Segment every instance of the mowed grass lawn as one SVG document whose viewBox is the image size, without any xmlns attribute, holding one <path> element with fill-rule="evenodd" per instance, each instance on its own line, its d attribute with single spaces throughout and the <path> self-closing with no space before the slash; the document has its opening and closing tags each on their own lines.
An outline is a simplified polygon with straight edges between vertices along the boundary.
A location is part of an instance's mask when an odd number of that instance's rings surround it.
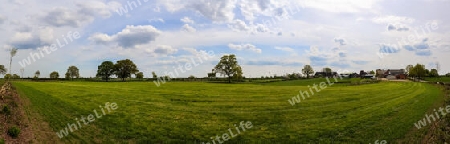
<svg viewBox="0 0 450 144">
<path fill-rule="evenodd" d="M 227 143 L 255 143 L 259 142 L 276 143 L 293 143 L 297 142 L 316 143 L 342 142 L 363 143 L 372 143 L 378 140 L 386 140 L 392 142 L 398 139 L 405 139 L 405 135 L 415 128 L 414 123 L 423 118 L 433 104 L 443 99 L 439 88 L 428 84 L 408 82 L 385 82 L 355 86 L 348 86 L 344 84 L 335 84 L 293 106 L 287 100 L 297 95 L 299 90 L 305 91 L 309 89 L 308 85 L 325 81 L 324 79 L 314 79 L 316 80 L 279 82 L 260 84 L 227 84 L 192 82 L 170 82 L 157 87 L 151 82 L 14 82 L 14 86 L 19 90 L 22 97 L 28 99 L 31 103 L 31 110 L 41 115 L 54 131 L 49 131 L 57 137 L 56 132 L 66 127 L 68 123 L 75 123 L 74 119 L 93 114 L 93 109 L 100 111 L 99 105 L 103 105 L 107 102 L 114 102 L 118 103 L 118 109 L 86 126 L 61 139 L 62 142 L 84 142 L 163 143 L 192 143 L 211 142 L 210 138 L 227 133 L 229 128 L 234 129 L 233 125 L 243 121 L 252 121 L 253 127 L 226 142 Z"/>
</svg>

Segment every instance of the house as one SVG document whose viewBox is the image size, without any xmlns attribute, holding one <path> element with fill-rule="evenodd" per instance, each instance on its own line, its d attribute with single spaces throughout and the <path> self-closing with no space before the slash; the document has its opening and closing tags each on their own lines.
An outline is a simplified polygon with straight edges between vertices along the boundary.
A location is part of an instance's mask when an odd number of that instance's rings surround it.
<svg viewBox="0 0 450 144">
<path fill-rule="evenodd" d="M 404 69 L 389 69 L 385 70 L 377 69 L 376 72 L 376 77 L 380 78 L 395 79 L 406 79 L 407 74 L 406 76 L 405 71 Z"/>
<path fill-rule="evenodd" d="M 338 75 L 337 72 L 330 72 L 332 73 L 326 72 L 316 72 L 314 76 L 315 77 L 333 77 Z"/>
</svg>

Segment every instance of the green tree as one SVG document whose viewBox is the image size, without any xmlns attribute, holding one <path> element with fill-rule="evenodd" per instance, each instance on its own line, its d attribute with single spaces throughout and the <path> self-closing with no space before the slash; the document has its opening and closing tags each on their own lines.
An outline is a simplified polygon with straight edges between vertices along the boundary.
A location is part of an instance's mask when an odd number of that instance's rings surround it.
<svg viewBox="0 0 450 144">
<path fill-rule="evenodd" d="M 324 68 L 323 71 L 324 72 L 326 77 L 328 77 L 332 76 L 332 69 L 327 67 L 328 68 Z"/>
<path fill-rule="evenodd" d="M 68 70 L 67 68 L 66 76 L 67 74 L 69 78 L 73 80 L 73 78 L 79 78 L 79 69 L 75 66 L 69 66 Z"/>
<path fill-rule="evenodd" d="M 152 75 L 153 79 L 157 79 L 159 77 L 157 75 L 153 70 Z"/>
<path fill-rule="evenodd" d="M 368 73 L 371 74 L 375 74 L 375 71 L 372 70 Z"/>
<path fill-rule="evenodd" d="M 448 73 L 447 72 L 446 77 L 450 77 L 450 73 Z"/>
<path fill-rule="evenodd" d="M 65 79 L 69 80 L 70 79 L 70 75 L 67 71 L 65 74 Z"/>
<path fill-rule="evenodd" d="M 140 80 L 141 80 L 145 77 L 144 76 L 143 72 L 139 72 L 136 74 L 136 78 Z"/>
<path fill-rule="evenodd" d="M 7 71 L 7 69 L 3 66 L 5 65 L 0 65 L 0 75 L 5 75 Z"/>
<path fill-rule="evenodd" d="M 236 77 L 240 77 L 238 75 L 241 75 L 242 77 L 242 70 L 239 64 L 238 63 L 236 56 L 233 54 L 229 55 L 226 55 L 222 56 L 220 60 L 216 66 L 214 68 L 216 72 L 226 76 L 228 77 L 228 82 L 231 83 L 231 78 L 235 75 L 237 75 Z"/>
<path fill-rule="evenodd" d="M 11 74 L 5 74 L 4 77 L 4 79 L 11 79 L 12 78 Z"/>
<path fill-rule="evenodd" d="M 411 76 L 415 77 L 420 79 L 421 78 L 425 76 L 426 72 L 425 66 L 421 64 L 416 64 L 411 70 L 410 72 L 409 72 Z"/>
<path fill-rule="evenodd" d="M 429 76 L 432 77 L 439 77 L 439 75 L 437 69 L 431 69 Z"/>
<path fill-rule="evenodd" d="M 407 65 L 405 70 L 407 74 L 410 74 L 411 70 L 415 67 L 412 65 Z"/>
<path fill-rule="evenodd" d="M 12 79 L 20 79 L 20 76 L 16 74 L 13 74 Z"/>
<path fill-rule="evenodd" d="M 118 61 L 117 62 L 114 66 L 115 73 L 117 76 L 117 77 L 122 79 L 122 81 L 125 81 L 125 79 L 131 77 L 132 74 L 135 74 L 140 71 L 138 70 L 136 65 L 131 60 L 127 59 Z"/>
<path fill-rule="evenodd" d="M 114 72 L 114 63 L 111 61 L 105 61 L 101 63 L 102 64 L 98 66 L 97 74 L 96 75 L 97 77 L 101 77 L 102 79 L 107 81 L 108 82 L 112 74 L 113 76 Z"/>
<path fill-rule="evenodd" d="M 54 71 L 50 74 L 50 78 L 53 79 L 58 79 L 59 77 L 59 73 L 55 71 Z"/>
<path fill-rule="evenodd" d="M 303 69 L 302 68 L 302 73 L 307 76 L 308 80 L 309 78 L 309 76 L 314 73 L 314 72 L 313 68 L 309 65 L 305 65 Z"/>
<path fill-rule="evenodd" d="M 39 78 L 40 74 L 40 71 L 38 69 L 35 73 L 35 77 L 38 78 Z"/>
</svg>

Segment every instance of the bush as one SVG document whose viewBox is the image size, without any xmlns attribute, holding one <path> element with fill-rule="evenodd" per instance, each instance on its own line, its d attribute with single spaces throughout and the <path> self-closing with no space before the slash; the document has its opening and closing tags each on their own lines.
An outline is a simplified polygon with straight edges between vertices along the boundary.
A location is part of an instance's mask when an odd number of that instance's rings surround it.
<svg viewBox="0 0 450 144">
<path fill-rule="evenodd" d="M 359 85 L 361 80 L 360 78 L 351 78 L 350 81 L 351 84 L 354 85 Z"/>
<path fill-rule="evenodd" d="M 8 106 L 6 104 L 4 107 L 3 105 L 2 113 L 5 113 L 3 114 L 9 115 L 11 112 Z"/>
<path fill-rule="evenodd" d="M 8 136 L 9 135 L 13 138 L 17 138 L 18 137 L 20 133 L 20 129 L 14 126 L 14 127 L 9 128 L 7 134 L 8 132 Z"/>
<path fill-rule="evenodd" d="M 0 139 L 0 144 L 5 144 L 4 139 Z"/>
</svg>

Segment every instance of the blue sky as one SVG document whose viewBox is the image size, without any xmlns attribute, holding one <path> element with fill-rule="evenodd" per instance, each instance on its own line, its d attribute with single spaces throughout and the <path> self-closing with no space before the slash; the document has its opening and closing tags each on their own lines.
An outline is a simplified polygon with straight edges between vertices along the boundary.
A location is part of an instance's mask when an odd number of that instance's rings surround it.
<svg viewBox="0 0 450 144">
<path fill-rule="evenodd" d="M 147 78 L 153 70 L 160 75 L 173 70 L 172 68 L 189 62 L 190 58 L 194 58 L 206 52 L 213 52 L 214 56 L 190 70 L 180 74 L 180 77 L 194 76 L 205 77 L 219 60 L 220 56 L 227 54 L 236 54 L 246 77 L 255 77 L 284 74 L 301 71 L 303 65 L 310 64 L 317 71 L 327 66 L 334 70 L 347 71 L 404 68 L 409 64 L 424 63 L 428 69 L 440 66 L 440 74 L 450 73 L 448 58 L 450 51 L 450 31 L 448 13 L 449 0 L 398 0 L 394 1 L 378 0 L 301 0 L 297 1 L 291 0 L 189 0 L 95 0 L 87 2 L 79 0 L 58 1 L 42 0 L 8 0 L 0 5 L 0 65 L 9 66 L 9 50 L 13 47 L 20 48 L 18 54 L 13 60 L 13 73 L 20 73 L 21 68 L 25 69 L 24 77 L 33 76 L 34 71 L 41 70 L 41 77 L 47 77 L 53 71 L 58 71 L 62 77 L 69 66 L 74 65 L 78 67 L 83 78 L 95 76 L 97 66 L 104 60 L 116 61 L 123 59 L 132 59 Z M 74 40 L 51 52 L 43 52 L 40 58 L 23 67 L 19 63 L 29 58 L 31 53 L 40 53 L 58 41 L 69 40 L 69 36 Z M 69 33 L 79 33 L 80 37 L 75 39 Z M 129 3 L 136 3 L 131 11 Z M 127 8 L 128 12 L 120 10 Z"/>
</svg>

